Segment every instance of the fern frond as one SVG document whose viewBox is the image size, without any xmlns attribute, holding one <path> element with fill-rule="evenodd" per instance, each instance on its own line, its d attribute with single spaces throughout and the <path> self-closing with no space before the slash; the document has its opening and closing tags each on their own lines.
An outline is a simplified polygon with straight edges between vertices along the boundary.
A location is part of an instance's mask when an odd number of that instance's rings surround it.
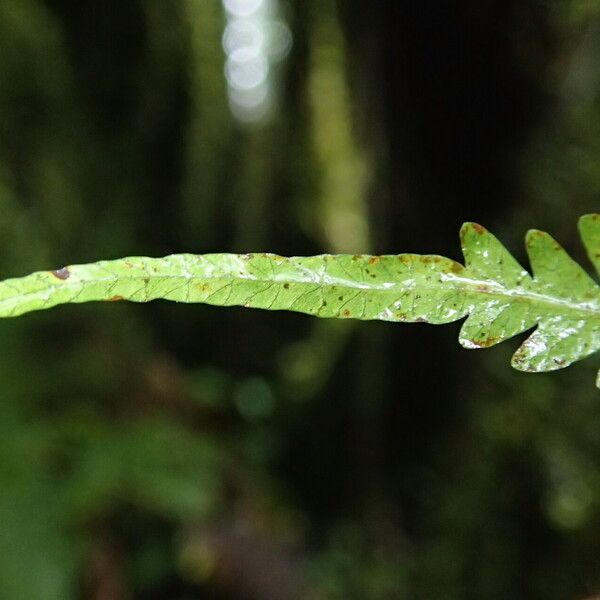
<svg viewBox="0 0 600 600">
<path fill-rule="evenodd" d="M 489 347 L 534 327 L 534 331 L 514 354 L 511 365 L 522 371 L 536 372 L 560 369 L 593 353 L 600 349 L 600 287 L 564 250 L 549 234 L 534 230 L 527 233 L 526 245 L 532 268 L 532 276 L 521 266 L 492 234 L 478 224 L 468 222 L 460 229 L 465 265 L 441 256 L 408 254 L 378 256 L 360 255 L 327 255 L 287 258 L 272 254 L 221 254 L 203 255 L 181 254 L 160 258 L 132 257 L 83 265 L 75 265 L 0 282 L 0 317 L 11 317 L 65 303 L 126 300 L 140 302 L 162 299 L 180 302 L 298 311 L 320 317 L 444 324 L 467 317 L 460 332 L 459 342 L 468 349 Z M 600 214 L 582 216 L 579 225 L 582 238 L 592 262 L 600 274 Z"/>
</svg>

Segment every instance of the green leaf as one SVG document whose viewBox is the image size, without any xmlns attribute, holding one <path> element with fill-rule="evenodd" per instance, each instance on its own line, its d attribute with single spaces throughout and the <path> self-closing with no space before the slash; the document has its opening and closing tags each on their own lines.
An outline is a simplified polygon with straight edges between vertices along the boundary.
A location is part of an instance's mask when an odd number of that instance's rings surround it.
<svg viewBox="0 0 600 600">
<path fill-rule="evenodd" d="M 579 229 L 585 246 L 588 252 L 588 256 L 600 275 L 600 214 L 591 214 L 581 217 L 579 224 Z"/>
<path fill-rule="evenodd" d="M 465 265 L 441 256 L 406 254 L 380 256 L 358 255 L 327 255 L 287 258 L 271 254 L 251 254 L 173 255 L 162 258 L 132 257 L 35 273 L 26 277 L 0 282 L 0 317 L 9 317 L 65 303 L 78 303 L 97 300 L 146 302 L 157 299 L 228 306 L 235 305 L 272 310 L 291 310 L 326 318 L 345 318 L 441 324 L 467 317 L 460 332 L 459 342 L 468 349 L 489 347 L 532 328 L 537 328 L 513 355 L 512 366 L 523 371 L 536 372 L 560 369 L 597 351 L 600 347 L 600 287 L 549 234 L 534 230 L 527 234 L 526 245 L 533 271 L 533 277 L 518 263 L 494 236 L 477 223 L 466 223 L 460 231 Z M 580 221 L 581 235 L 591 260 L 600 272 L 600 215 L 586 215 Z"/>
</svg>

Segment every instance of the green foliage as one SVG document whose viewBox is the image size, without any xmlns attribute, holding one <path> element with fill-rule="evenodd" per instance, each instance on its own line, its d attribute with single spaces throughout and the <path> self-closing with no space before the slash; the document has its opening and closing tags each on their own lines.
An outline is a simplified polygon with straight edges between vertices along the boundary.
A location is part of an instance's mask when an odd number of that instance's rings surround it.
<svg viewBox="0 0 600 600">
<path fill-rule="evenodd" d="M 453 352 L 448 328 L 408 327 L 349 319 L 310 319 L 297 314 L 190 307 L 159 301 L 144 307 L 98 302 L 89 306 L 42 312 L 0 322 L 0 600 L 103 598 L 252 598 L 501 600 L 584 599 L 600 591 L 600 408 L 589 359 L 553 376 L 526 377 L 506 367 L 512 344 L 501 344 L 492 352 Z M 473 215 L 491 225 L 508 248 L 519 248 L 521 232 L 540 222 L 570 249 L 579 245 L 573 225 L 578 215 L 600 211 L 600 106 L 598 2 L 461 3 L 460 10 L 412 9 L 400 3 L 279 2 L 294 42 L 290 56 L 268 76 L 276 105 L 270 119 L 258 124 L 239 123 L 230 111 L 223 45 L 226 3 L 197 1 L 70 3 L 63 0 L 3 0 L 0 9 L 0 280 L 63 264 L 141 253 L 158 257 L 180 248 L 197 254 L 267 248 L 288 256 L 373 252 L 372 240 L 387 253 L 405 249 L 453 256 L 455 215 Z"/>
<path fill-rule="evenodd" d="M 597 351 L 600 347 L 600 287 L 551 236 L 535 229 L 527 233 L 526 244 L 533 271 L 533 277 L 519 264 L 496 238 L 480 225 L 467 222 L 460 231 L 465 265 L 441 256 L 408 254 L 377 256 L 363 255 L 327 255 L 287 258 L 267 253 L 251 254 L 173 255 L 161 258 L 134 257 L 66 267 L 0 282 L 0 316 L 9 317 L 65 303 L 126 300 L 140 302 L 162 299 L 180 302 L 297 311 L 320 317 L 444 324 L 466 317 L 460 333 L 460 344 L 469 349 L 489 347 L 536 326 L 535 330 L 513 355 L 512 364 L 516 369 L 531 372 L 551 371 L 565 367 Z M 592 214 L 580 218 L 580 232 L 591 259 L 600 273 L 600 215 Z"/>
</svg>

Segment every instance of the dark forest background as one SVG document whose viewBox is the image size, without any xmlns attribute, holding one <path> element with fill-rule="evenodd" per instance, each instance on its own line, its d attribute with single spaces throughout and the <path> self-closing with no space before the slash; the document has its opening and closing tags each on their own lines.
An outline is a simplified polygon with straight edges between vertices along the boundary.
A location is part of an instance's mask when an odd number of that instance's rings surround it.
<svg viewBox="0 0 600 600">
<path fill-rule="evenodd" d="M 157 303 L 73 305 L 0 323 L 0 599 L 198 600 L 579 600 L 600 592 L 600 396 L 593 383 L 597 361 L 587 360 L 563 372 L 536 376 L 517 373 L 508 366 L 516 341 L 483 352 L 466 352 L 456 342 L 459 324 L 444 327 L 320 321 L 303 315 Z M 327 0 L 229 1 L 205 0 L 0 0 L 0 277 L 103 258 L 183 252 L 264 251 L 297 256 L 324 252 L 437 253 L 459 259 L 458 228 L 466 219 L 484 223 L 524 262 L 523 235 L 531 226 L 552 232 L 578 260 L 585 260 L 575 227 L 579 215 L 600 210 L 600 3 L 580 0 L 342 1 Z M 266 81 L 270 109 L 252 108 L 226 76 L 225 27 L 254 5 L 266 31 L 279 31 L 279 56 L 272 56 Z"/>
</svg>

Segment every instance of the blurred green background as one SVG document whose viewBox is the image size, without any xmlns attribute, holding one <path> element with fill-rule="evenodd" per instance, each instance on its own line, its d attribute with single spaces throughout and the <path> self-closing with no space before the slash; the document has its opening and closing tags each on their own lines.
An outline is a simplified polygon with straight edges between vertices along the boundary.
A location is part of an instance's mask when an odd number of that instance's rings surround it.
<svg viewBox="0 0 600 600">
<path fill-rule="evenodd" d="M 594 359 L 551 375 L 526 376 L 508 368 L 513 343 L 470 354 L 456 343 L 459 324 L 444 327 L 320 321 L 302 315 L 159 303 L 69 306 L 0 323 L 0 600 L 232 600 L 578 600 L 600 592 L 600 396 L 594 386 Z M 464 220 L 484 222 L 523 261 L 522 234 L 531 226 L 552 232 L 577 259 L 585 260 L 576 232 L 577 217 L 600 208 L 600 4 L 595 0 L 465 0 L 447 3 L 342 0 L 0 0 L 0 277 L 103 258 L 180 252 L 271 251 L 293 256 L 325 252 L 426 252 L 460 258 L 457 231 Z"/>
</svg>

